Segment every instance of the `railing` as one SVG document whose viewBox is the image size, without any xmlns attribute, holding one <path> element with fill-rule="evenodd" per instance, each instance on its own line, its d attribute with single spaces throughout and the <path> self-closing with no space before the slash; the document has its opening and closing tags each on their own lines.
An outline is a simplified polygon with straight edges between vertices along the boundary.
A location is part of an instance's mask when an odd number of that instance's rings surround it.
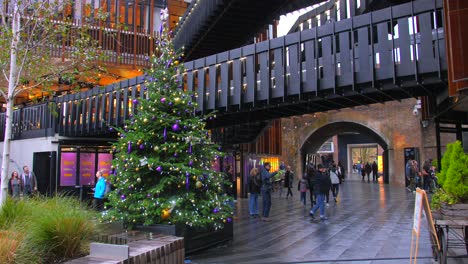
<svg viewBox="0 0 468 264">
<path fill-rule="evenodd" d="M 88 26 L 87 32 L 92 40 L 96 41 L 104 54 L 105 55 L 99 57 L 100 62 L 115 64 L 123 64 L 146 67 L 150 66 L 148 58 L 154 53 L 155 41 L 158 35 L 157 31 L 149 34 L 144 30 L 129 30 L 115 29 L 97 25 L 95 26 Z M 52 56 L 64 59 L 70 58 L 73 54 L 74 48 L 73 44 L 80 33 L 79 27 L 84 26 L 80 23 L 76 21 L 70 24 L 70 28 L 64 36 L 61 35 L 57 36 L 57 45 L 52 48 Z"/>
<path fill-rule="evenodd" d="M 415 96 L 408 91 L 424 91 L 431 82 L 436 84 L 435 89 L 446 89 L 445 85 L 439 85 L 446 74 L 445 46 L 442 21 L 442 4 L 440 0 L 415 2 L 392 7 L 293 34 L 214 55 L 209 57 L 185 63 L 186 72 L 178 77 L 184 82 L 184 88 L 195 93 L 193 99 L 198 102 L 200 112 L 219 111 L 218 119 L 239 113 L 243 116 L 248 116 L 255 111 L 263 113 L 267 109 L 278 109 L 286 111 L 290 115 L 303 114 L 299 111 L 289 111 L 291 105 L 297 105 L 312 100 L 326 104 L 337 104 L 327 109 L 350 107 L 334 102 L 328 95 L 346 99 L 357 94 L 366 96 L 369 89 L 373 93 L 384 94 L 385 100 L 395 100 L 393 96 L 397 93 L 402 94 L 399 98 L 405 98 Z M 58 134 L 64 136 L 92 136 L 108 134 L 111 127 L 120 127 L 136 113 L 137 109 L 133 101 L 144 94 L 144 77 L 139 77 L 104 87 L 97 87 L 86 92 L 61 96 L 56 98 L 57 110 Z M 356 105 L 367 103 L 352 97 L 351 101 Z M 242 113 L 249 111 L 248 115 Z"/>
<path fill-rule="evenodd" d="M 283 37 L 250 45 L 186 63 L 186 71 L 183 78 L 187 89 L 196 93 L 199 110 L 205 112 L 216 110 L 236 111 L 251 110 L 256 107 L 270 104 L 274 101 L 284 102 L 289 96 L 295 99 L 305 94 L 316 96 L 322 94 L 342 94 L 342 90 L 359 91 L 362 85 L 381 88 L 387 83 L 393 88 L 405 80 L 409 80 L 415 85 L 420 85 L 426 81 L 425 77 L 430 76 L 440 78 L 447 68 L 445 56 L 445 46 L 442 22 L 442 0 L 418 1 L 391 7 L 336 22 L 332 22 L 316 28 L 290 34 Z"/>
<path fill-rule="evenodd" d="M 42 137 L 53 136 L 55 133 L 55 127 L 56 121 L 53 112 L 51 111 L 54 107 L 54 104 L 44 103 L 13 110 L 12 121 L 12 134 L 11 139 L 20 139 L 34 137 Z M 3 140 L 5 135 L 5 125 L 6 113 L 0 113 L 0 140 Z"/>
</svg>

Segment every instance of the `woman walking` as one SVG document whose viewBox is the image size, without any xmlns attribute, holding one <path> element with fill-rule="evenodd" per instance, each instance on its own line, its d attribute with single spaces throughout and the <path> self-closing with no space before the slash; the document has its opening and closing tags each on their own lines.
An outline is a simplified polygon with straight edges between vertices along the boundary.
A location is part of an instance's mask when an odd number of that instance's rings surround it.
<svg viewBox="0 0 468 264">
<path fill-rule="evenodd" d="M 12 175 L 11 176 L 10 182 L 11 194 L 13 198 L 20 198 L 21 188 L 21 181 L 19 177 L 19 175 L 17 171 L 13 171 Z"/>
<path fill-rule="evenodd" d="M 258 196 L 260 192 L 261 188 L 261 180 L 260 176 L 259 171 L 257 168 L 253 168 L 250 172 L 249 185 L 250 198 L 249 199 L 249 213 L 251 217 L 259 217 L 258 202 Z"/>
</svg>

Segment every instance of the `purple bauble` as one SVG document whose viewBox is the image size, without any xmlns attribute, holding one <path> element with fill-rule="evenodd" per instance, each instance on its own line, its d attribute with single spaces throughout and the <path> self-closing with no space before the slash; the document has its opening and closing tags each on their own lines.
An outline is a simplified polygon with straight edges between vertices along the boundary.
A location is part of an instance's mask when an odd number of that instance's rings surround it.
<svg viewBox="0 0 468 264">
<path fill-rule="evenodd" d="M 156 169 L 156 171 L 161 172 L 162 172 L 162 167 L 160 166 L 159 165 Z"/>
<path fill-rule="evenodd" d="M 188 164 L 191 168 L 193 165 L 193 161 L 191 159 Z"/>
<path fill-rule="evenodd" d="M 124 195 L 122 195 L 120 196 L 121 200 L 125 200 L 126 196 Z"/>
<path fill-rule="evenodd" d="M 230 223 L 232 222 L 232 218 L 228 217 L 230 218 L 227 218 L 227 222 Z"/>
<path fill-rule="evenodd" d="M 151 196 L 151 194 L 148 193 L 147 196 L 149 199 Z"/>
<path fill-rule="evenodd" d="M 160 99 L 161 104 L 162 103 L 165 103 L 166 101 L 166 97 L 165 99 L 164 97 Z"/>
<path fill-rule="evenodd" d="M 140 102 L 136 99 L 132 99 L 134 100 L 132 101 L 134 105 L 136 105 Z"/>
<path fill-rule="evenodd" d="M 216 206 L 213 210 L 213 214 L 214 212 L 215 214 L 219 212 L 219 210 Z"/>
<path fill-rule="evenodd" d="M 127 151 L 129 155 L 132 151 L 132 145 L 129 141 L 128 146 L 128 148 Z"/>
<path fill-rule="evenodd" d="M 167 130 L 165 127 L 163 133 L 164 140 L 166 140 L 167 136 Z"/>
<path fill-rule="evenodd" d="M 169 106 L 172 106 L 174 104 L 171 102 L 169 102 Z"/>
<path fill-rule="evenodd" d="M 143 144 L 140 144 L 139 149 L 142 150 L 145 148 Z"/>
<path fill-rule="evenodd" d="M 176 153 L 174 153 L 174 157 L 177 157 L 179 155 Z"/>
<path fill-rule="evenodd" d="M 180 128 L 179 124 L 175 123 L 177 124 L 172 125 L 172 129 L 175 133 L 176 132 L 180 130 Z"/>
<path fill-rule="evenodd" d="M 113 128 L 111 127 L 109 127 L 109 131 L 112 132 L 113 130 Z"/>
</svg>

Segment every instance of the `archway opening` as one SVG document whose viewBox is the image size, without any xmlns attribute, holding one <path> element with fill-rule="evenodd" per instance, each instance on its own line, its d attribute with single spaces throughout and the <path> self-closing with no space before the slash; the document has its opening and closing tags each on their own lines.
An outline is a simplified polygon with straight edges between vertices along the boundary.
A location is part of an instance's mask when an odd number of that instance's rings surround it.
<svg viewBox="0 0 468 264">
<path fill-rule="evenodd" d="M 379 171 L 382 177 L 384 183 L 389 183 L 388 156 L 388 145 L 383 137 L 373 130 L 361 124 L 353 122 L 335 122 L 323 126 L 312 132 L 312 134 L 306 139 L 301 148 L 303 167 L 303 172 L 307 163 L 320 164 L 328 165 L 332 161 L 336 162 L 340 161 L 348 174 L 353 171 L 353 166 L 357 163 L 363 164 L 375 161 L 379 164 Z M 357 168 L 355 167 L 354 173 L 358 173 Z"/>
</svg>

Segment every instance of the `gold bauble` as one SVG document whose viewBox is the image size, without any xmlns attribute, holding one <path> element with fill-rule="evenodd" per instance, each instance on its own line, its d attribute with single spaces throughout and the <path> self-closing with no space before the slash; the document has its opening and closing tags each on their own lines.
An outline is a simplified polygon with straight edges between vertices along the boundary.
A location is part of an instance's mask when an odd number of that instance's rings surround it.
<svg viewBox="0 0 468 264">
<path fill-rule="evenodd" d="M 202 188 L 203 185 L 201 181 L 197 181 L 196 183 L 196 187 L 198 188 Z"/>
<path fill-rule="evenodd" d="M 139 170 L 138 166 L 135 170 L 137 173 Z"/>
<path fill-rule="evenodd" d="M 170 217 L 171 213 L 168 209 L 164 209 L 162 212 L 162 215 L 161 216 L 163 220 L 166 220 Z"/>
</svg>

